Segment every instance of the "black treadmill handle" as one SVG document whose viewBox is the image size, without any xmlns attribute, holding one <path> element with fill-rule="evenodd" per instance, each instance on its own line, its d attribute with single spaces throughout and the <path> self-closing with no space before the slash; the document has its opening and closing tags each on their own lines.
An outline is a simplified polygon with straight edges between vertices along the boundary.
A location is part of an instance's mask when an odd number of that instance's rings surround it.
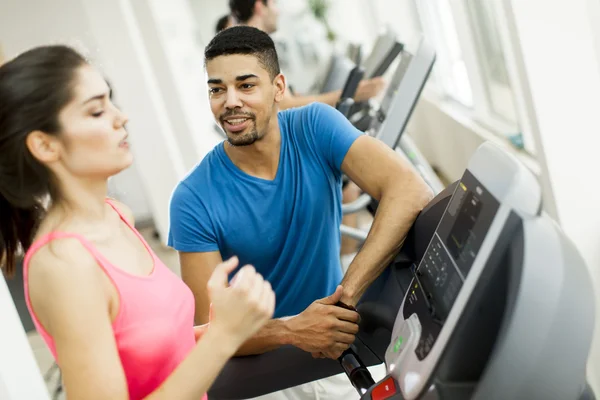
<svg viewBox="0 0 600 400">
<path fill-rule="evenodd" d="M 355 66 L 350 72 L 346 81 L 339 100 L 338 105 L 342 103 L 346 99 L 353 99 L 355 95 L 359 85 L 364 76 L 364 69 L 359 66 Z"/>
<path fill-rule="evenodd" d="M 361 396 L 369 390 L 375 383 L 365 364 L 354 350 L 354 346 L 353 345 L 341 354 L 338 360 L 342 368 L 353 386 Z"/>
<path fill-rule="evenodd" d="M 339 103 L 338 104 L 336 108 L 339 111 L 347 118 L 349 118 L 352 107 L 354 104 L 354 100 L 350 98 L 346 98 Z"/>
</svg>

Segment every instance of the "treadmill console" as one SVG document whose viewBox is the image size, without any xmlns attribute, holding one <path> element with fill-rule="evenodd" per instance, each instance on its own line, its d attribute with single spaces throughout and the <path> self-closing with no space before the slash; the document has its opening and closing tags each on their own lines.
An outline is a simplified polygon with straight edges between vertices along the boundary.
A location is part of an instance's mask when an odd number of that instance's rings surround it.
<svg viewBox="0 0 600 400">
<path fill-rule="evenodd" d="M 461 317 L 471 303 L 485 303 L 485 299 L 490 297 L 490 291 L 481 292 L 493 276 L 488 270 L 498 267 L 490 267 L 487 262 L 493 250 L 503 242 L 501 238 L 510 234 L 509 217 L 514 218 L 509 195 L 514 185 L 509 184 L 517 177 L 521 177 L 523 171 L 515 166 L 493 147 L 484 145 L 476 154 L 457 186 L 419 264 L 412 267 L 413 280 L 397 315 L 390 343 L 385 356 L 388 371 L 398 383 L 402 396 L 407 399 L 419 399 L 431 385 L 433 378 L 452 335 L 458 328 Z M 498 170 L 505 170 L 505 179 L 496 179 Z M 532 207 L 525 211 L 534 214 L 536 210 Z M 540 200 L 534 190 L 532 197 Z M 482 275 L 486 265 L 488 272 Z M 529 183 L 526 178 L 520 183 Z"/>
<path fill-rule="evenodd" d="M 383 381 L 394 394 L 391 398 L 414 399 L 502 399 L 507 398 L 577 400 L 585 386 L 585 367 L 593 330 L 593 294 L 584 262 L 574 246 L 552 220 L 541 212 L 541 189 L 534 175 L 514 158 L 487 142 L 477 150 L 457 186 L 421 259 L 412 266 L 412 280 L 397 314 L 385 358 L 388 374 Z M 560 331 L 568 325 L 578 338 L 574 343 L 561 342 Z M 380 382 L 362 398 L 371 400 L 375 389 L 382 390 Z"/>
<path fill-rule="evenodd" d="M 499 202 L 468 172 L 458 186 L 445 214 L 438 227 L 419 266 L 414 272 L 413 286 L 405 300 L 403 310 L 403 318 L 408 319 L 415 313 L 422 327 L 414 352 L 418 360 L 424 360 L 437 340 L 441 330 L 470 270 L 498 210 Z"/>
</svg>

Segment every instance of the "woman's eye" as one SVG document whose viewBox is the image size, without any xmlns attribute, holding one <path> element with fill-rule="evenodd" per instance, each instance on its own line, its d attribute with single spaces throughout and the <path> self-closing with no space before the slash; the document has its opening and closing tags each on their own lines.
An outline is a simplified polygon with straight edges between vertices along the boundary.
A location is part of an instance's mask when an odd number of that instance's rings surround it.
<svg viewBox="0 0 600 400">
<path fill-rule="evenodd" d="M 100 117 L 104 112 L 105 111 L 101 111 L 93 113 L 92 112 L 92 116 L 98 118 L 96 117 Z"/>
</svg>

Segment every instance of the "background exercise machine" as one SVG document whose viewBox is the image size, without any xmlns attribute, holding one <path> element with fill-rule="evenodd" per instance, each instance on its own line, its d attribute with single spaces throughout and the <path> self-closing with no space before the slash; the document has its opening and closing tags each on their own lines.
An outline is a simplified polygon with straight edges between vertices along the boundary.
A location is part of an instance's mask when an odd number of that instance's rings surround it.
<svg viewBox="0 0 600 400">
<path fill-rule="evenodd" d="M 400 60 L 386 91 L 378 108 L 371 111 L 376 117 L 372 118 L 369 128 L 365 133 L 375 137 L 386 144 L 411 163 L 435 194 L 441 193 L 445 186 L 409 136 L 404 135 L 406 127 L 432 69 L 435 59 L 435 52 L 432 45 L 424 37 L 420 37 L 417 41 L 406 47 L 400 56 Z M 377 208 L 377 202 L 364 192 L 356 201 L 342 205 L 342 211 L 344 215 L 356 213 L 366 208 L 374 215 Z M 341 226 L 341 231 L 343 235 L 362 242 L 366 239 L 367 232 L 351 227 Z M 352 102 L 352 94 L 346 92 L 343 109 L 339 108 L 346 116 Z M 355 87 L 350 84 L 352 77 L 352 72 L 344 88 Z"/>
</svg>

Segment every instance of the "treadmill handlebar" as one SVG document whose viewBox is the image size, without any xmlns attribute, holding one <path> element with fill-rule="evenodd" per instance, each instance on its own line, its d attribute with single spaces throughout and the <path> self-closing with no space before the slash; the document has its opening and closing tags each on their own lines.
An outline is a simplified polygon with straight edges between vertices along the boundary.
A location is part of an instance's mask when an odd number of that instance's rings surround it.
<svg viewBox="0 0 600 400">
<path fill-rule="evenodd" d="M 345 225 L 341 225 L 340 227 L 340 231 L 341 235 L 345 236 L 358 241 L 358 242 L 362 243 L 367 240 L 368 232 L 362 230 L 357 228 L 350 227 Z"/>
<path fill-rule="evenodd" d="M 344 371 L 348 377 L 351 383 L 358 393 L 361 396 L 367 392 L 375 383 L 370 373 L 365 365 L 351 346 L 351 347 L 346 350 L 338 360 Z"/>
<path fill-rule="evenodd" d="M 371 375 L 363 361 L 360 359 L 352 344 L 348 349 L 344 351 L 338 360 L 342 368 L 357 391 L 361 396 L 367 392 L 375 383 Z M 339 301 L 336 306 L 353 311 L 358 312 L 356 308 Z"/>
<path fill-rule="evenodd" d="M 335 107 L 348 119 L 351 110 L 355 103 L 353 99 L 357 91 L 359 85 L 364 76 L 364 72 L 363 68 L 358 65 L 353 68 L 349 74 L 341 94 L 338 103 Z"/>
<path fill-rule="evenodd" d="M 344 204 L 342 206 L 342 214 L 344 215 L 353 214 L 363 210 L 371 203 L 371 196 L 365 193 L 363 193 L 354 201 L 350 203 Z"/>
<path fill-rule="evenodd" d="M 348 118 L 351 110 L 355 103 L 353 99 L 351 98 L 347 98 L 343 100 L 337 105 L 338 112 L 339 111 L 347 118 Z"/>
</svg>

